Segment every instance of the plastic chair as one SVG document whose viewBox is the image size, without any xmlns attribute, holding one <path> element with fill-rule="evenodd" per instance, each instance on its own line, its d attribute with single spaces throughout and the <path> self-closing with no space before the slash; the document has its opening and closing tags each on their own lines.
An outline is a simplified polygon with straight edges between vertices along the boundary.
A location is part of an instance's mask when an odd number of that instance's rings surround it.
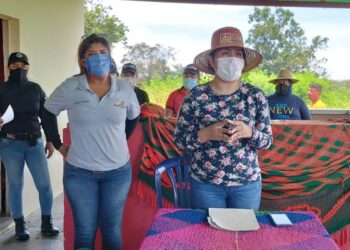
<svg viewBox="0 0 350 250">
<path fill-rule="evenodd" d="M 174 197 L 174 207 L 177 208 L 181 207 L 182 208 L 189 208 L 189 188 L 188 175 L 189 169 L 190 157 L 178 157 L 165 160 L 158 165 L 155 170 L 155 184 L 157 195 L 158 207 L 162 208 L 162 197 L 161 176 L 165 171 L 168 175 L 172 184 L 172 189 Z"/>
</svg>

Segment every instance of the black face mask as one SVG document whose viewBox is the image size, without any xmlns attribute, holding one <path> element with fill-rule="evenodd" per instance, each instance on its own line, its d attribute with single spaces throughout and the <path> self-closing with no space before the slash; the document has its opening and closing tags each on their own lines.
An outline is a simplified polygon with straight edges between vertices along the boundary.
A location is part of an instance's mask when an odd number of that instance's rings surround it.
<svg viewBox="0 0 350 250">
<path fill-rule="evenodd" d="M 21 68 L 17 68 L 19 69 L 11 70 L 10 72 L 9 81 L 16 82 L 28 81 L 27 80 L 27 75 L 28 71 Z"/>
<path fill-rule="evenodd" d="M 281 96 L 284 96 L 288 94 L 289 90 L 289 86 L 288 86 L 284 84 L 277 84 L 275 88 L 277 94 Z"/>
</svg>

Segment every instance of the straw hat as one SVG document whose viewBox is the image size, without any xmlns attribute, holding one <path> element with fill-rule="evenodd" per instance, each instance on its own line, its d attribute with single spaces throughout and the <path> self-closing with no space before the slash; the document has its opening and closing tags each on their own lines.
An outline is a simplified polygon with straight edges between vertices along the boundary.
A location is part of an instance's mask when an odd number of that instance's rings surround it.
<svg viewBox="0 0 350 250">
<path fill-rule="evenodd" d="M 293 80 L 293 76 L 291 71 L 287 69 L 281 69 L 279 72 L 279 73 L 276 79 L 271 80 L 268 82 L 275 84 L 277 80 L 292 80 L 293 83 L 296 83 L 300 80 L 294 79 Z"/>
<path fill-rule="evenodd" d="M 220 48 L 231 47 L 238 47 L 244 49 L 245 61 L 245 65 L 242 72 L 246 72 L 256 67 L 262 60 L 262 55 L 255 50 L 247 48 L 243 46 L 243 40 L 242 35 L 239 29 L 232 27 L 225 27 L 217 30 L 213 33 L 211 41 L 211 49 L 205 51 L 197 55 L 194 60 L 194 64 L 197 68 L 199 70 L 203 72 L 211 74 L 216 74 L 212 68 L 209 63 L 209 58 L 211 53 L 215 50 Z"/>
</svg>

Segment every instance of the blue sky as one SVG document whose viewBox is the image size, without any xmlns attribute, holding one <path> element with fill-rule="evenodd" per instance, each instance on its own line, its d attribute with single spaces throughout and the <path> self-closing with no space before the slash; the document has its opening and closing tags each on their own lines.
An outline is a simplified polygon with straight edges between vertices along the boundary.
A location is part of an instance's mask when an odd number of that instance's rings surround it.
<svg viewBox="0 0 350 250">
<path fill-rule="evenodd" d="M 177 63 L 184 65 L 191 63 L 194 57 L 200 52 L 210 48 L 210 41 L 212 33 L 217 29 L 226 26 L 233 26 L 241 29 L 244 41 L 247 37 L 249 28 L 248 19 L 248 15 L 253 12 L 253 6 L 204 5 L 187 4 L 163 3 L 130 1 L 110 0 L 103 0 L 104 5 L 110 5 L 113 9 L 112 13 L 118 17 L 129 29 L 127 36 L 129 45 L 142 42 L 152 45 L 158 43 L 164 46 L 169 46 L 175 48 Z M 325 66 L 331 78 L 339 80 L 346 79 L 350 79 L 350 70 L 348 69 L 350 52 L 350 20 L 349 9 L 313 8 L 302 8 L 289 8 L 294 14 L 295 19 L 305 31 L 305 35 L 309 40 L 318 35 L 329 38 L 328 49 L 319 52 L 318 56 L 328 58 L 328 62 Z M 117 61 L 121 60 L 122 56 L 126 51 L 122 46 L 116 46 L 113 52 L 113 56 Z"/>
</svg>

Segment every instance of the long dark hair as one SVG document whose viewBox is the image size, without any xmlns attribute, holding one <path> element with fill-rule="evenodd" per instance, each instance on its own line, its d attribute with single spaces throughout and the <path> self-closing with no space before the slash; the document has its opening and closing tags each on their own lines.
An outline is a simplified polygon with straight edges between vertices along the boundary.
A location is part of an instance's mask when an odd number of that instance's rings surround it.
<svg viewBox="0 0 350 250">
<path fill-rule="evenodd" d="M 86 68 L 82 65 L 81 60 L 85 58 L 84 56 L 86 52 L 91 46 L 92 44 L 97 43 L 101 43 L 108 51 L 110 55 L 111 53 L 111 47 L 109 41 L 104 37 L 100 35 L 96 34 L 93 33 L 93 34 L 86 36 L 81 37 L 83 38 L 83 39 L 80 44 L 78 50 L 78 64 L 80 68 L 80 75 L 86 73 Z"/>
</svg>

